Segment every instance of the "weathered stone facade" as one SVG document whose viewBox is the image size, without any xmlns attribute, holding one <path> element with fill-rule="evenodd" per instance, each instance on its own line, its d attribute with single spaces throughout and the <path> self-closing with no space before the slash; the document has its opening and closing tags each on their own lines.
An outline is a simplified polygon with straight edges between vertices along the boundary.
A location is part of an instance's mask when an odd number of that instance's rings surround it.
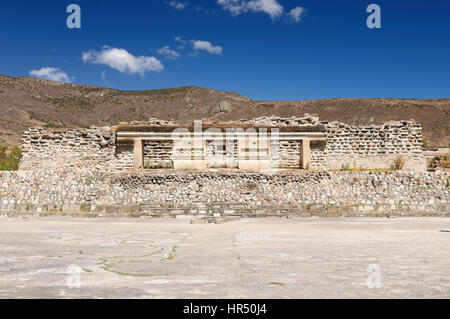
<svg viewBox="0 0 450 319">
<path fill-rule="evenodd" d="M 173 161 L 172 159 L 173 141 L 148 141 L 143 143 L 144 151 L 144 168 L 149 169 L 173 169 L 174 167 Z"/>
<path fill-rule="evenodd" d="M 144 173 L 116 173 L 73 168 L 38 171 L 0 172 L 0 215 L 12 216 L 25 215 L 53 216 L 64 214 L 79 217 L 133 217 L 186 215 L 209 216 L 216 214 L 247 216 L 280 216 L 293 215 L 305 217 L 316 216 L 449 216 L 450 212 L 450 174 L 444 171 L 428 172 L 395 171 L 391 172 L 323 172 L 287 171 L 274 174 L 257 172 L 223 171 L 186 172 L 182 171 L 148 171 Z"/>
<path fill-rule="evenodd" d="M 115 153 L 116 149 L 116 136 L 115 131 L 108 127 L 103 128 L 58 130 L 41 128 L 32 128 L 22 133 L 22 145 L 23 157 L 20 164 L 20 170 L 28 170 L 40 168 L 82 167 L 100 168 L 109 167 L 110 162 L 121 162 L 123 155 Z M 126 164 L 122 165 L 125 169 Z"/>
<path fill-rule="evenodd" d="M 113 171 L 125 171 L 135 169 L 208 169 L 221 168 L 247 170 L 300 169 L 318 170 L 365 169 L 390 169 L 399 155 L 405 160 L 404 168 L 419 171 L 426 170 L 426 161 L 422 148 L 422 135 L 420 125 L 412 121 L 389 122 L 381 125 L 363 126 L 353 126 L 342 123 L 319 122 L 318 118 L 313 116 L 286 119 L 275 117 L 225 123 L 206 124 L 201 122 L 199 131 L 197 125 L 183 126 L 176 122 L 152 119 L 148 122 L 134 122 L 130 125 L 121 125 L 111 128 L 73 129 L 64 131 L 39 128 L 33 128 L 23 133 L 23 158 L 19 169 L 25 170 L 64 167 L 81 167 Z M 179 147 L 180 142 L 187 136 L 190 145 L 182 151 Z M 174 135 L 174 130 L 182 130 L 180 134 Z"/>
<path fill-rule="evenodd" d="M 111 128 L 57 130 L 34 128 L 23 133 L 23 156 L 19 172 L 0 172 L 0 216 L 68 214 L 81 217 L 152 216 L 200 215 L 279 216 L 293 215 L 304 216 L 379 216 L 394 215 L 405 216 L 420 215 L 449 216 L 450 176 L 446 171 L 426 172 L 426 160 L 422 150 L 420 125 L 412 121 L 402 121 L 370 126 L 351 126 L 346 124 L 321 122 L 315 117 L 307 116 L 303 118 L 284 119 L 275 117 L 225 123 L 197 123 L 185 126 L 175 122 L 152 119 L 148 123 L 136 122 Z M 348 169 L 389 169 L 400 155 L 404 160 L 404 171 L 348 172 Z"/>
<path fill-rule="evenodd" d="M 279 146 L 280 159 L 279 162 L 279 168 L 284 169 L 297 169 L 301 167 L 302 145 L 301 141 L 280 141 Z"/>
<path fill-rule="evenodd" d="M 422 139 L 421 126 L 413 121 L 401 121 L 399 122 L 389 122 L 382 125 L 362 126 L 352 126 L 341 123 L 329 123 L 327 126 L 327 143 L 323 155 L 326 169 L 337 170 L 347 167 L 351 168 L 382 169 L 390 169 L 397 157 L 402 156 L 405 160 L 404 169 L 426 170 L 426 161 L 422 147 Z"/>
</svg>

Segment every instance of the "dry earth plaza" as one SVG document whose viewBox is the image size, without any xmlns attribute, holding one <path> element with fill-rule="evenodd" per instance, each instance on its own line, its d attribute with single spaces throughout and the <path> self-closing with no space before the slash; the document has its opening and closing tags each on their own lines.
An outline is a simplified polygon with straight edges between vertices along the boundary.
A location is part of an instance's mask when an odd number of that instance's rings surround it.
<svg viewBox="0 0 450 319">
<path fill-rule="evenodd" d="M 165 219 L 144 219 L 4 218 L 0 224 L 0 298 L 244 298 L 450 298 L 450 219 L 431 217 L 409 218 L 280 218 L 246 219 L 220 224 L 190 224 L 187 218 Z"/>
</svg>

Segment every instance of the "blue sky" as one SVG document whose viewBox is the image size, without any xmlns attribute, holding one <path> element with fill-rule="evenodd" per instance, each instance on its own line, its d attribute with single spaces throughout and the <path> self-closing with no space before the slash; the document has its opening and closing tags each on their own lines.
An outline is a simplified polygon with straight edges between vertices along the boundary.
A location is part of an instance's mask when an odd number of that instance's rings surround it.
<svg viewBox="0 0 450 319">
<path fill-rule="evenodd" d="M 258 100 L 286 100 L 351 97 L 448 98 L 450 94 L 450 1 L 358 0 L 148 0 L 88 0 L 22 1 L 3 1 L 0 10 L 0 35 L 2 42 L 0 54 L 0 73 L 15 76 L 38 76 L 79 83 L 134 90 L 175 87 L 191 85 L 237 92 Z M 81 29 L 68 29 L 66 7 L 73 2 L 81 7 Z M 381 29 L 368 29 L 366 7 L 373 2 L 381 7 Z"/>
</svg>

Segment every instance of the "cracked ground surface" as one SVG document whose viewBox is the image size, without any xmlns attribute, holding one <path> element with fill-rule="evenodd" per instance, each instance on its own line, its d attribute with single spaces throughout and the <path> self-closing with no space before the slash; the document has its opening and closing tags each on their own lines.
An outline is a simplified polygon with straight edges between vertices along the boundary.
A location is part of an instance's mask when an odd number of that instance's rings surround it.
<svg viewBox="0 0 450 319">
<path fill-rule="evenodd" d="M 0 219 L 0 298 L 450 298 L 450 218 L 306 219 L 244 219 L 224 224 L 190 224 L 188 219 L 96 219 L 43 218 L 39 219 Z M 367 280 L 375 275 L 367 268 L 376 270 L 379 287 L 368 288 Z"/>
</svg>

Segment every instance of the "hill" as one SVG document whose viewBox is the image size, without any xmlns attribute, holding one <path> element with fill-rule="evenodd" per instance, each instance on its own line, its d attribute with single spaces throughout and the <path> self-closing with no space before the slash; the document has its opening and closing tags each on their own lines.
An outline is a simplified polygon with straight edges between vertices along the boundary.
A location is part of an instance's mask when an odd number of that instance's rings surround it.
<svg viewBox="0 0 450 319">
<path fill-rule="evenodd" d="M 219 120 L 233 120 L 271 115 L 286 116 L 301 116 L 305 113 L 317 113 L 322 121 L 341 121 L 351 124 L 375 124 L 391 120 L 413 119 L 422 124 L 428 146 L 447 146 L 450 142 L 450 99 L 421 100 L 417 99 L 389 99 L 385 98 L 365 99 L 343 98 L 301 101 L 256 101 L 233 92 L 228 92 L 191 86 L 167 89 L 136 91 L 126 91 L 94 86 L 62 83 L 27 77 L 13 77 L 0 75 L 0 143 L 20 145 L 20 132 L 32 126 L 61 127 L 81 127 L 115 125 L 122 121 L 144 120 L 150 118 L 171 118 L 183 121 L 190 121 L 194 119 L 209 118 Z"/>
</svg>

